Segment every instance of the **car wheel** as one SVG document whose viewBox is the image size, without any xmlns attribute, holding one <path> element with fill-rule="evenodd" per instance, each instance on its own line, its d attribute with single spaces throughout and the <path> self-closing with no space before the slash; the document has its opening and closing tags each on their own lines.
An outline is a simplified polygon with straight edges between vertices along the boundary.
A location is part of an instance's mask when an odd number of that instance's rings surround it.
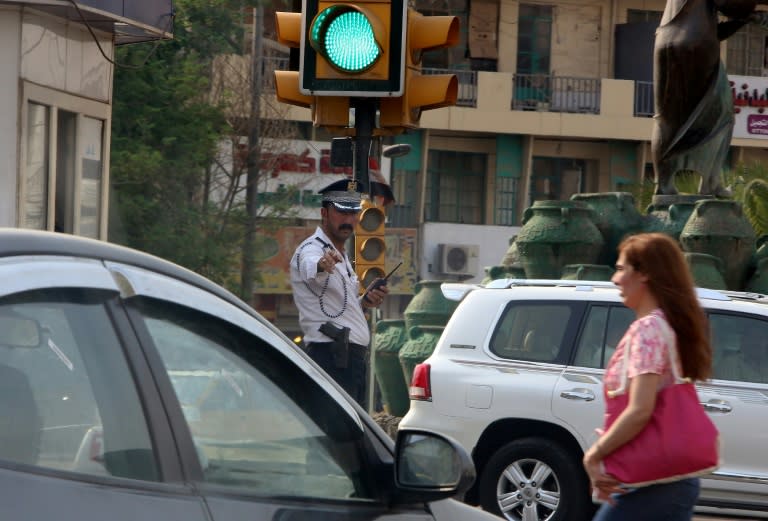
<svg viewBox="0 0 768 521">
<path fill-rule="evenodd" d="M 479 497 L 482 508 L 511 521 L 583 521 L 588 519 L 592 511 L 585 475 L 578 460 L 570 455 L 558 444 L 550 440 L 527 438 L 508 443 L 499 449 L 490 459 L 481 473 L 479 484 Z"/>
</svg>

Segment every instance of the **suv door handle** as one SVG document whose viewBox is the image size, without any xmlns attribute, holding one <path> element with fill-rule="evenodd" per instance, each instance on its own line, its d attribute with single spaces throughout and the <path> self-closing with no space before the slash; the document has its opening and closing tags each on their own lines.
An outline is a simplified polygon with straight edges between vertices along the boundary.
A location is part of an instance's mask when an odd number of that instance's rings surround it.
<svg viewBox="0 0 768 521">
<path fill-rule="evenodd" d="M 565 399 L 574 400 L 593 401 L 595 397 L 594 393 L 588 389 L 578 388 L 570 390 L 561 392 L 560 396 Z"/>
<path fill-rule="evenodd" d="M 711 401 L 701 403 L 702 407 L 707 411 L 710 412 L 727 413 L 732 411 L 732 408 L 728 402 L 721 400 L 709 400 Z"/>
</svg>

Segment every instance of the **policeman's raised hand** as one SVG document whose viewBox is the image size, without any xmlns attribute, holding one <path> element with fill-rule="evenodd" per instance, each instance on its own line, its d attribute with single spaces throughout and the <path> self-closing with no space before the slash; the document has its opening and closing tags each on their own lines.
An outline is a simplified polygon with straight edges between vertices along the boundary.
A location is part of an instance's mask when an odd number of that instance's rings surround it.
<svg viewBox="0 0 768 521">
<path fill-rule="evenodd" d="M 319 272 L 322 271 L 322 272 L 333 273 L 335 270 L 335 265 L 343 260 L 340 254 L 335 251 L 330 249 L 326 249 L 323 254 L 318 261 L 317 266 Z"/>
</svg>

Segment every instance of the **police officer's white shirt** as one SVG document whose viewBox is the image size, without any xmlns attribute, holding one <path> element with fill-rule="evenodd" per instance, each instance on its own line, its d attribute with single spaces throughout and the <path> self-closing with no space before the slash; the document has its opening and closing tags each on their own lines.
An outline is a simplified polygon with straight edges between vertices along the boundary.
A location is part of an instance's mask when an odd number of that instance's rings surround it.
<svg viewBox="0 0 768 521">
<path fill-rule="evenodd" d="M 329 342 L 333 340 L 318 331 L 319 327 L 326 322 L 330 321 L 340 327 L 350 327 L 349 342 L 367 346 L 370 341 L 370 332 L 359 298 L 359 282 L 353 267 L 346 254 L 342 254 L 344 261 L 336 264 L 335 269 L 332 273 L 317 270 L 317 264 L 323 253 L 324 243 L 333 248 L 333 244 L 319 226 L 313 235 L 308 238 L 297 248 L 290 262 L 290 276 L 294 300 L 299 312 L 299 323 L 304 335 L 304 343 Z"/>
</svg>

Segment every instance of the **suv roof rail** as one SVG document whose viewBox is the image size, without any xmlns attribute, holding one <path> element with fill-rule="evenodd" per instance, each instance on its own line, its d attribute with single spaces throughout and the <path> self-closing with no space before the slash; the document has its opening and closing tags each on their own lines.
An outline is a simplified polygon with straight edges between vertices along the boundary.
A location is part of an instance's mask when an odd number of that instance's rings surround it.
<svg viewBox="0 0 768 521">
<path fill-rule="evenodd" d="M 487 288 L 508 288 L 516 286 L 523 286 L 576 287 L 593 288 L 597 287 L 612 288 L 616 288 L 615 284 L 609 281 L 568 280 L 558 279 L 498 279 L 491 281 L 484 286 Z"/>
<path fill-rule="evenodd" d="M 482 286 L 477 284 L 461 283 L 454 283 L 446 282 L 440 285 L 443 294 L 446 299 L 454 301 L 461 301 L 467 294 L 475 289 L 481 288 Z"/>
<path fill-rule="evenodd" d="M 603 281 L 568 280 L 546 279 L 496 279 L 484 285 L 467 283 L 458 283 L 444 282 L 441 286 L 441 290 L 445 298 L 455 301 L 460 301 L 470 292 L 476 289 L 484 288 L 491 289 L 506 289 L 514 287 L 572 287 L 579 291 L 590 291 L 594 288 L 606 288 L 615 289 L 616 287 L 612 282 Z"/>
<path fill-rule="evenodd" d="M 506 289 L 514 287 L 572 287 L 579 291 L 590 291 L 596 288 L 605 288 L 614 289 L 618 288 L 613 282 L 605 281 L 572 280 L 552 279 L 522 279 L 506 278 L 493 280 L 484 285 L 463 283 L 442 283 L 441 288 L 444 296 L 450 300 L 460 301 L 471 291 L 481 288 L 494 289 Z M 738 300 L 768 303 L 768 295 L 752 292 L 729 290 L 721 290 L 697 287 L 696 292 L 698 297 L 703 299 L 723 301 Z"/>
<path fill-rule="evenodd" d="M 758 301 L 764 303 L 768 303 L 768 296 L 764 294 L 754 292 L 730 290 L 716 290 L 704 288 L 696 288 L 697 294 L 700 298 L 705 298 L 715 300 L 735 300 Z"/>
</svg>

